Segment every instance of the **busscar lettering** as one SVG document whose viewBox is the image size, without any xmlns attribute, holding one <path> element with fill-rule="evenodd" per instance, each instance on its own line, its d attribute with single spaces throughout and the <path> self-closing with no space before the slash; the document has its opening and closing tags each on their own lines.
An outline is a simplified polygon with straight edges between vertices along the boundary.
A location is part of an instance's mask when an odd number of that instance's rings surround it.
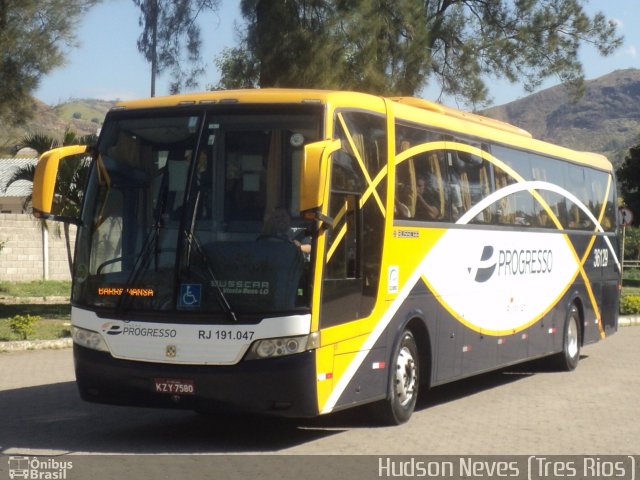
<svg viewBox="0 0 640 480">
<path fill-rule="evenodd" d="M 395 238 L 419 238 L 419 232 L 414 230 L 395 230 L 394 229 L 393 234 Z"/>
<path fill-rule="evenodd" d="M 234 294 L 257 295 L 268 295 L 270 290 L 270 285 L 268 281 L 244 280 L 218 280 L 218 282 L 211 282 L 211 286 L 221 288 L 224 294 Z"/>
</svg>

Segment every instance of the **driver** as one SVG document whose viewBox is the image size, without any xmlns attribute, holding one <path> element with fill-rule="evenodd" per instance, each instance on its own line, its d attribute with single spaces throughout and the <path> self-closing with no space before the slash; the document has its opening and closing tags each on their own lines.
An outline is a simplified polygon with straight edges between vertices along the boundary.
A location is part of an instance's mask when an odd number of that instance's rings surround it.
<svg viewBox="0 0 640 480">
<path fill-rule="evenodd" d="M 311 245 L 307 243 L 303 243 L 293 238 L 293 234 L 291 226 L 291 219 L 286 209 L 278 208 L 268 215 L 263 225 L 262 231 L 257 240 L 265 240 L 274 239 L 291 242 L 297 246 L 303 253 L 307 254 L 311 252 Z"/>
</svg>

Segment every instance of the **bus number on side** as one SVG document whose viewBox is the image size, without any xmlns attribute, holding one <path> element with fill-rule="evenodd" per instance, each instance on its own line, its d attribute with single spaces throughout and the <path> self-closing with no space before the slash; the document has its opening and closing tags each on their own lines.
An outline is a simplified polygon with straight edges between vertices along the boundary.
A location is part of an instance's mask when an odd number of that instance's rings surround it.
<svg viewBox="0 0 640 480">
<path fill-rule="evenodd" d="M 604 248 L 595 248 L 594 251 L 594 259 L 593 266 L 596 268 L 604 268 L 608 266 L 608 249 Z"/>
</svg>

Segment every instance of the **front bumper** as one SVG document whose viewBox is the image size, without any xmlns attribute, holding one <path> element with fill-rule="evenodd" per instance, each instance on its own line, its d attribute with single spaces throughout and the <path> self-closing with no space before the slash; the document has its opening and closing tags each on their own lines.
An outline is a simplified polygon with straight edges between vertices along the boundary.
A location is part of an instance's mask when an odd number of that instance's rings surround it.
<svg viewBox="0 0 640 480">
<path fill-rule="evenodd" d="M 180 365 L 144 362 L 116 359 L 108 353 L 93 350 L 74 344 L 74 360 L 77 383 L 82 399 L 91 402 L 135 406 L 187 409 L 209 412 L 222 411 L 238 411 L 294 417 L 309 417 L 318 415 L 316 389 L 315 356 L 313 351 L 271 359 L 243 361 L 235 365 L 212 366 L 204 365 Z M 193 381 L 195 395 L 183 395 L 156 393 L 154 383 L 155 378 L 172 378 Z"/>
</svg>

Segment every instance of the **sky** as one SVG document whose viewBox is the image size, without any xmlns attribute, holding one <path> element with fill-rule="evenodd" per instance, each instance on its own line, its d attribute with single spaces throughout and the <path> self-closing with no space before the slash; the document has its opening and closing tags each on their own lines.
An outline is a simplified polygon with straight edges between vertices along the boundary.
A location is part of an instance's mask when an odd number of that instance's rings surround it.
<svg viewBox="0 0 640 480">
<path fill-rule="evenodd" d="M 67 63 L 44 77 L 35 93 L 35 97 L 50 105 L 56 105 L 72 99 L 91 98 L 110 100 L 124 100 L 148 97 L 150 93 L 150 67 L 135 47 L 142 28 L 138 25 L 139 11 L 131 0 L 104 0 L 94 8 L 79 23 L 77 37 L 80 46 L 68 50 Z M 587 0 L 586 9 L 590 15 L 599 10 L 617 23 L 619 33 L 625 37 L 624 45 L 609 57 L 601 57 L 593 47 L 582 48 L 580 55 L 587 79 L 594 79 L 618 69 L 631 68 L 640 68 L 640 10 L 637 6 L 638 0 Z M 199 86 L 199 90 L 205 90 L 208 85 L 215 85 L 219 78 L 213 59 L 223 48 L 235 46 L 237 42 L 236 27 L 242 23 L 239 8 L 239 0 L 221 0 L 221 10 L 216 14 L 210 13 L 200 18 L 203 42 L 202 57 L 207 66 L 206 74 Z M 495 106 L 529 95 L 520 85 L 514 85 L 492 78 L 489 83 L 490 95 Z M 157 78 L 156 95 L 168 94 L 169 77 L 165 74 Z M 436 85 L 421 91 L 421 97 L 431 100 L 437 99 L 439 92 Z M 543 89 L 558 84 L 558 79 L 549 79 L 539 89 Z M 452 99 L 443 98 L 443 103 L 456 106 Z"/>
</svg>

